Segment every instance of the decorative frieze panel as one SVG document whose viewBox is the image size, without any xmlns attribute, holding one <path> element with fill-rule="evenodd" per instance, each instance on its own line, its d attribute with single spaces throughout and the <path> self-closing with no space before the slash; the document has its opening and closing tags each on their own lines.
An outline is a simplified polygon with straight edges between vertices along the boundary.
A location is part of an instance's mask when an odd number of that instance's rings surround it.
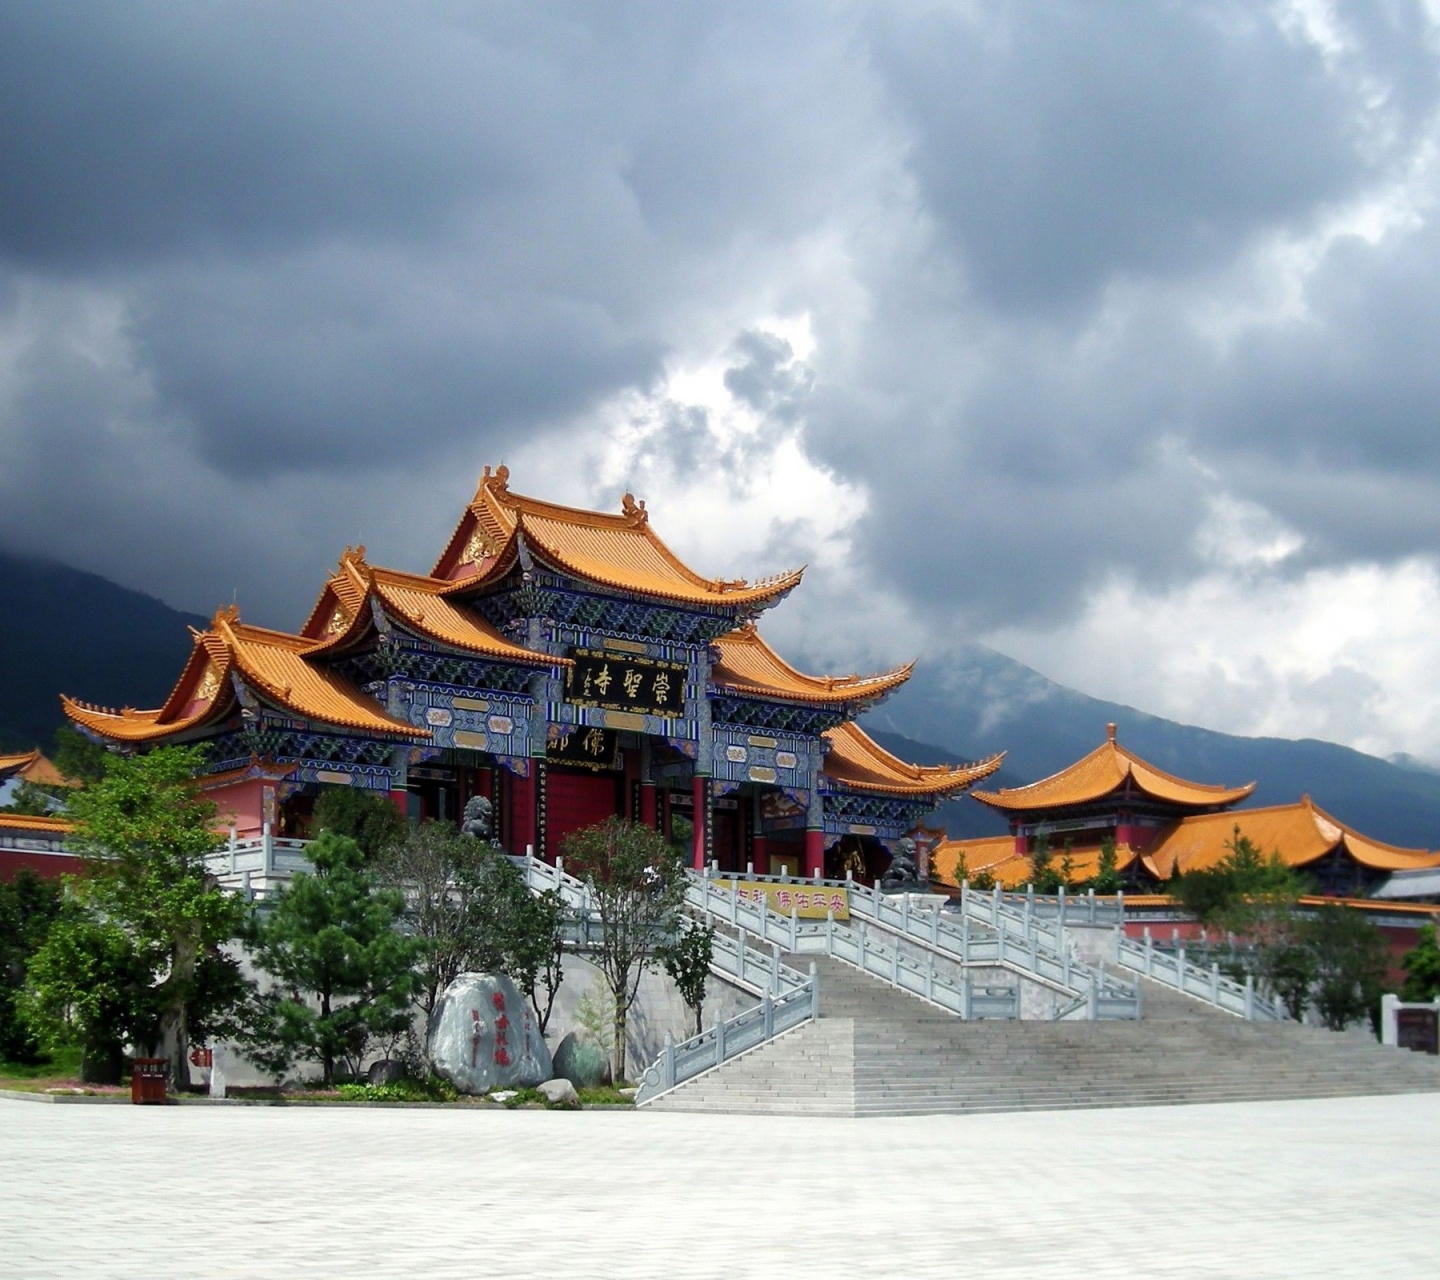
<svg viewBox="0 0 1440 1280">
<path fill-rule="evenodd" d="M 834 727 L 848 718 L 846 713 L 827 708 L 778 702 L 771 702 L 739 698 L 712 691 L 710 697 L 712 717 L 716 723 L 746 726 L 761 731 L 780 731 L 798 735 L 817 736 L 827 729 Z"/>
<path fill-rule="evenodd" d="M 528 755 L 534 701 L 488 690 L 403 681 L 391 684 L 398 696 L 398 714 L 413 724 L 429 731 L 435 747 L 467 749 L 497 755 Z"/>
<path fill-rule="evenodd" d="M 712 770 L 715 778 L 728 781 L 745 781 L 776 786 L 804 789 L 811 787 L 820 759 L 819 739 L 794 735 L 757 733 L 742 727 L 720 724 L 712 728 L 714 746 Z"/>
</svg>

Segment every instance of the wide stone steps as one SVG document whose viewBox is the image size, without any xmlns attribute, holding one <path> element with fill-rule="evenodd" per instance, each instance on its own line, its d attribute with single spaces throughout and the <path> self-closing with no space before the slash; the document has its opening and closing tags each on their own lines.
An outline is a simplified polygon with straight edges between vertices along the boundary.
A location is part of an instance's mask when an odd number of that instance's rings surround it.
<svg viewBox="0 0 1440 1280">
<path fill-rule="evenodd" d="M 1359 1032 L 1336 1033 L 1292 1024 L 1248 1023 L 1150 982 L 1144 982 L 1145 1018 L 1140 1022 L 964 1022 L 835 960 L 818 958 L 822 1017 L 687 1084 L 650 1104 L 661 1109 L 856 1116 L 910 1115 L 1180 1104 L 1440 1091 L 1440 1059 L 1381 1047 Z"/>
</svg>

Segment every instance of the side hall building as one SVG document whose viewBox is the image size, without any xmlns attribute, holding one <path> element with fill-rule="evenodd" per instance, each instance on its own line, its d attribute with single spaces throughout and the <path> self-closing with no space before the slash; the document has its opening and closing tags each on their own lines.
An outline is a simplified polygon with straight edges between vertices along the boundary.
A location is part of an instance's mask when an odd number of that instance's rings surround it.
<svg viewBox="0 0 1440 1280">
<path fill-rule="evenodd" d="M 898 759 L 867 736 L 854 720 L 909 678 L 910 664 L 873 676 L 812 676 L 790 667 L 760 636 L 755 620 L 801 583 L 801 569 L 752 582 L 706 578 L 682 563 L 651 528 L 645 505 L 626 493 L 618 515 L 579 510 L 515 494 L 504 466 L 486 472 L 429 575 L 371 566 L 362 548 L 347 548 L 304 624 L 293 634 L 245 624 L 234 607 L 219 610 L 206 630 L 194 632 L 190 657 L 165 705 L 153 710 L 103 708 L 66 697 L 64 710 L 80 731 L 119 750 L 140 750 L 164 743 L 197 743 L 209 748 L 205 785 L 239 835 L 305 836 L 319 788 L 339 785 L 386 793 L 411 818 L 457 821 L 474 795 L 490 800 L 501 844 L 553 860 L 566 834 L 618 813 L 688 841 L 694 865 L 793 874 L 839 873 L 841 858 L 861 853 L 871 875 L 888 865 L 888 849 L 942 800 L 994 772 L 1001 757 L 965 765 L 922 767 Z"/>
<path fill-rule="evenodd" d="M 943 842 L 933 854 L 937 877 L 952 883 L 961 858 L 970 877 L 986 871 L 1004 888 L 1021 887 L 1030 879 L 1038 839 L 1046 838 L 1055 867 L 1068 855 L 1073 880 L 1079 884 L 1097 875 L 1101 848 L 1107 840 L 1115 845 L 1116 867 L 1130 885 L 1145 889 L 1163 883 L 1176 873 L 1211 868 L 1227 856 L 1237 828 L 1267 856 L 1277 851 L 1288 865 L 1303 870 L 1321 893 L 1330 896 L 1369 895 L 1395 872 L 1440 867 L 1440 852 L 1395 847 L 1362 835 L 1321 810 L 1307 794 L 1297 803 L 1235 810 L 1254 791 L 1254 782 L 1234 787 L 1188 781 L 1161 770 L 1122 746 L 1111 723 L 1104 743 L 1077 762 L 1031 785 L 972 794 L 974 799 L 1006 817 L 1011 831 L 1007 836 Z"/>
</svg>

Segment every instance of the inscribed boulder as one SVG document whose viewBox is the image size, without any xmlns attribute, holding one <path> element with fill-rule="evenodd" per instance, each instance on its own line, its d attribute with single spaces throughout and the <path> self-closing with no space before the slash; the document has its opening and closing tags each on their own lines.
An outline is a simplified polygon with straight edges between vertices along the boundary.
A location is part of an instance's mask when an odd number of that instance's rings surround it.
<svg viewBox="0 0 1440 1280">
<path fill-rule="evenodd" d="M 552 1077 L 552 1059 L 529 1004 L 510 978 L 502 973 L 479 974 L 461 974 L 446 988 L 431 1017 L 427 1040 L 428 1057 L 433 1070 L 463 1093 L 481 1094 L 498 1087 L 533 1087 Z"/>
</svg>

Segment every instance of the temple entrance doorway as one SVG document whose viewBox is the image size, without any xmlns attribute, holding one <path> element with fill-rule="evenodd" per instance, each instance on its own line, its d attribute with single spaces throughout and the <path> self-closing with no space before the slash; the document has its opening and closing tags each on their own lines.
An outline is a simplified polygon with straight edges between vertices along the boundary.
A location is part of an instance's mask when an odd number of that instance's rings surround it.
<svg viewBox="0 0 1440 1280">
<path fill-rule="evenodd" d="M 553 765 L 547 770 L 546 845 L 552 856 L 559 854 L 565 837 L 577 830 L 594 825 L 623 812 L 622 775 L 615 773 L 559 768 Z"/>
</svg>

